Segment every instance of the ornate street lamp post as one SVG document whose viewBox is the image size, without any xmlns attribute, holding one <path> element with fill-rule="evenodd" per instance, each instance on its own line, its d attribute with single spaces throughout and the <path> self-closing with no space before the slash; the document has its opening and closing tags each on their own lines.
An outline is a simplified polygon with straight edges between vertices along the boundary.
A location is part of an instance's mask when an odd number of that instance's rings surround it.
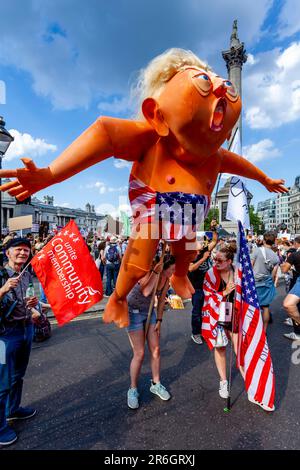
<svg viewBox="0 0 300 470">
<path fill-rule="evenodd" d="M 2 159 L 10 145 L 14 140 L 13 136 L 5 129 L 5 123 L 2 116 L 0 116 L 0 169 L 2 169 Z M 2 240 L 2 194 L 0 191 L 0 243 Z M 2 184 L 1 179 L 0 177 L 0 185 Z"/>
</svg>

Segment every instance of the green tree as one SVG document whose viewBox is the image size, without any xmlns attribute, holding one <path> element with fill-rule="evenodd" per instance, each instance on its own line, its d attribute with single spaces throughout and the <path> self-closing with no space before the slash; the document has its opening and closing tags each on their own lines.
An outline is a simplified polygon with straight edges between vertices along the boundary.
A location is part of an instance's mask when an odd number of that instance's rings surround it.
<svg viewBox="0 0 300 470">
<path fill-rule="evenodd" d="M 265 228 L 263 222 L 257 213 L 256 213 L 253 205 L 250 205 L 249 210 L 250 224 L 253 229 L 253 233 L 259 234 L 263 234 L 265 230 Z"/>
<path fill-rule="evenodd" d="M 209 211 L 207 216 L 204 222 L 204 230 L 209 232 L 212 219 L 216 219 L 219 223 L 219 212 L 218 208 L 214 209 L 215 208 L 211 208 Z"/>
</svg>

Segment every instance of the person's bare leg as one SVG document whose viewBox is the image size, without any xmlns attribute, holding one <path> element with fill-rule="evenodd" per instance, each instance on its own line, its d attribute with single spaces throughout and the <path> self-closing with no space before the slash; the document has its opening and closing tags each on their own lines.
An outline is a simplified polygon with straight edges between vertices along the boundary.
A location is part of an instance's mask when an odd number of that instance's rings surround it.
<svg viewBox="0 0 300 470">
<path fill-rule="evenodd" d="M 267 329 L 270 319 L 270 313 L 268 305 L 261 308 L 263 308 L 262 315 L 263 322 L 263 326 L 265 333 L 267 330 Z"/>
<path fill-rule="evenodd" d="M 149 271 L 156 251 L 159 239 L 155 238 L 151 239 L 151 227 L 149 224 L 147 231 L 144 227 L 142 234 L 131 237 L 124 255 L 118 276 L 115 290 L 109 299 L 104 312 L 103 320 L 106 324 L 113 321 L 120 327 L 125 327 L 129 325 L 128 308 L 126 297 L 135 284 Z"/>
<path fill-rule="evenodd" d="M 155 325 L 152 323 L 149 327 L 147 338 L 148 345 L 150 353 L 150 359 L 152 375 L 153 382 L 156 383 L 160 382 L 160 350 L 159 337 L 156 331 L 155 330 Z"/>
<path fill-rule="evenodd" d="M 300 324 L 300 315 L 297 307 L 299 302 L 300 302 L 300 298 L 297 296 L 293 294 L 288 294 L 285 298 L 283 304 L 284 307 L 288 314 L 296 323 L 296 324 Z"/>
<path fill-rule="evenodd" d="M 226 348 L 224 347 L 219 348 L 218 346 L 218 348 L 214 348 L 214 354 L 216 366 L 219 373 L 220 379 L 222 381 L 227 380 L 226 375 Z"/>
<path fill-rule="evenodd" d="M 133 356 L 130 365 L 130 377 L 131 383 L 130 388 L 137 388 L 138 380 L 143 362 L 144 358 L 145 347 L 144 336 L 144 330 L 139 330 L 141 331 L 136 331 L 128 333 L 130 341 L 131 346 L 133 351 Z"/>
</svg>

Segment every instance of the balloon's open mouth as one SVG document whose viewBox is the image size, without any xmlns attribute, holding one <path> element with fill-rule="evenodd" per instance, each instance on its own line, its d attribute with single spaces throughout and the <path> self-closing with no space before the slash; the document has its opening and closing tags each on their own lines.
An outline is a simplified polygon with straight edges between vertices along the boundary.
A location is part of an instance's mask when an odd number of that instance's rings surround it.
<svg viewBox="0 0 300 470">
<path fill-rule="evenodd" d="M 223 127 L 223 123 L 225 115 L 226 106 L 227 104 L 225 99 L 221 98 L 217 103 L 212 119 L 210 128 L 214 131 L 220 131 Z"/>
</svg>

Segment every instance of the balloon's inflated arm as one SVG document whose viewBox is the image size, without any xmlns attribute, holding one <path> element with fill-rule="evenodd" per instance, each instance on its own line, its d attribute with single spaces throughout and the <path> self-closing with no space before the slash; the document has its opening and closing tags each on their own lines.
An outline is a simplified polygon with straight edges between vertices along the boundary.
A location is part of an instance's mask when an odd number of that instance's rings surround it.
<svg viewBox="0 0 300 470">
<path fill-rule="evenodd" d="M 7 191 L 10 195 L 15 197 L 21 201 L 27 198 L 36 192 L 49 186 L 60 182 L 74 175 L 95 164 L 112 156 L 130 161 L 138 160 L 149 145 L 158 138 L 147 123 L 103 117 L 98 119 L 65 150 L 46 168 L 38 168 L 32 160 L 28 158 L 22 158 L 25 167 L 14 170 L 0 170 L 0 177 L 11 178 L 17 178 L 14 180 L 1 186 L 0 191 Z"/>
<path fill-rule="evenodd" d="M 244 158 L 239 155 L 222 148 L 219 151 L 221 155 L 222 160 L 220 172 L 235 174 L 259 181 L 263 185 L 271 192 L 282 193 L 288 192 L 288 189 L 284 185 L 285 181 L 282 179 L 273 179 L 269 177 L 257 167 L 253 164 Z"/>
</svg>

